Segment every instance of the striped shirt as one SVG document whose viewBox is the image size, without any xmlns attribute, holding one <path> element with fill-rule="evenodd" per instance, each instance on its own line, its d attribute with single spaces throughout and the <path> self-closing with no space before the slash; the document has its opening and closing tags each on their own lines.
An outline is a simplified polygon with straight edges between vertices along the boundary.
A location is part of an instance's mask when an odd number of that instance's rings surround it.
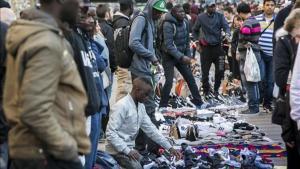
<svg viewBox="0 0 300 169">
<path fill-rule="evenodd" d="M 259 42 L 259 44 L 264 54 L 268 55 L 269 56 L 273 56 L 273 38 L 274 22 L 269 26 L 271 20 L 267 21 L 264 15 L 265 14 L 261 14 L 257 16 L 256 15 L 256 20 L 260 22 L 261 27 L 261 31 L 266 30 L 260 37 Z M 274 21 L 275 17 L 275 15 L 273 18 Z M 267 28 L 268 26 L 268 29 L 266 29 Z"/>
<path fill-rule="evenodd" d="M 259 46 L 258 44 L 261 32 L 261 30 L 259 22 L 253 17 L 249 17 L 249 18 L 245 20 L 241 28 L 240 29 L 239 38 L 238 49 L 239 51 L 243 51 L 247 49 L 245 46 L 247 43 L 251 43 L 252 45 L 252 49 L 257 50 L 259 50 Z"/>
</svg>

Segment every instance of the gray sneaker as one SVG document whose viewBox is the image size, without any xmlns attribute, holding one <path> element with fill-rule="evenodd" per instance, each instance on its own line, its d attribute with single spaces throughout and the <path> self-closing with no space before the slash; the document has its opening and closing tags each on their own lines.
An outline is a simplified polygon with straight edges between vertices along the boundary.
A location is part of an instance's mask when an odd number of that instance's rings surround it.
<svg viewBox="0 0 300 169">
<path fill-rule="evenodd" d="M 259 112 L 253 112 L 248 109 L 246 110 L 241 112 L 240 115 L 249 116 L 256 116 L 262 114 Z"/>
</svg>

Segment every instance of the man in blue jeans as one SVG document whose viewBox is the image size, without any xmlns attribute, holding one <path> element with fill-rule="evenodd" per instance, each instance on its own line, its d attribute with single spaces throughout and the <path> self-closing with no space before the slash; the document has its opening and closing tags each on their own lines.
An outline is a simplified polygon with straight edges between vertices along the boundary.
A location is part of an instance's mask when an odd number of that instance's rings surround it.
<svg viewBox="0 0 300 169">
<path fill-rule="evenodd" d="M 99 111 L 91 116 L 91 131 L 89 136 L 91 141 L 92 148 L 91 149 L 91 153 L 85 156 L 85 169 L 91 169 L 95 166 L 98 147 L 98 140 L 100 139 L 101 127 L 102 116 L 107 114 L 107 109 L 109 105 L 108 102 L 108 98 L 103 85 L 103 80 L 101 74 L 106 68 L 108 65 L 108 60 L 103 57 L 102 54 L 104 47 L 94 40 L 93 38 L 95 34 L 96 20 L 91 16 L 86 13 L 81 13 L 81 20 L 79 26 L 85 34 L 86 36 L 83 35 L 83 38 L 85 38 L 87 46 L 92 52 L 89 52 L 89 57 L 93 70 L 93 75 L 96 85 L 100 100 L 100 105 Z"/>
<path fill-rule="evenodd" d="M 259 65 L 261 65 L 260 47 L 259 47 L 258 43 L 261 31 L 260 25 L 258 21 L 253 17 L 251 15 L 251 9 L 249 5 L 245 3 L 240 3 L 237 8 L 237 11 L 240 16 L 244 21 L 244 22 L 240 30 L 238 49 L 238 50 L 240 57 L 240 64 L 241 78 L 243 85 L 243 86 L 246 90 L 248 97 L 248 101 L 249 111 L 243 113 L 246 114 L 258 114 L 259 112 L 259 100 L 260 96 L 259 87 L 259 82 L 251 82 L 246 79 L 244 71 L 246 56 L 247 58 L 247 49 L 251 47 L 255 55 Z"/>
<path fill-rule="evenodd" d="M 263 5 L 264 13 L 257 16 L 256 15 L 256 20 L 260 22 L 262 32 L 259 40 L 259 44 L 261 48 L 262 68 L 262 75 L 263 73 L 262 81 L 262 85 L 261 92 L 263 100 L 263 105 L 264 109 L 268 112 L 272 112 L 272 96 L 274 84 L 273 75 L 273 42 L 272 44 L 273 36 L 274 22 L 275 18 L 275 14 L 274 12 L 276 3 L 275 0 L 264 0 L 264 1 Z"/>
</svg>

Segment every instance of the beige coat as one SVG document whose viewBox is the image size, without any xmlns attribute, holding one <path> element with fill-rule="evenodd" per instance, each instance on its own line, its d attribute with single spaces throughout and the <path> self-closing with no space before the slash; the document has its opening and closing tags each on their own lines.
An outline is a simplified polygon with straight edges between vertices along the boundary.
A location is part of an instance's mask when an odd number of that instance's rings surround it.
<svg viewBox="0 0 300 169">
<path fill-rule="evenodd" d="M 33 8 L 26 16 L 28 20 L 18 20 L 12 24 L 8 32 L 7 37 L 6 45 L 8 53 L 7 60 L 7 68 L 4 91 L 4 108 L 7 119 L 11 128 L 9 132 L 9 147 L 11 159 L 38 159 L 45 158 L 45 155 L 51 155 L 59 159 L 68 160 L 72 160 L 77 158 L 79 154 L 87 154 L 90 150 L 90 142 L 85 131 L 85 120 L 84 111 L 87 101 L 86 94 L 75 63 L 72 56 L 72 49 L 58 28 L 56 21 L 49 15 Z"/>
</svg>

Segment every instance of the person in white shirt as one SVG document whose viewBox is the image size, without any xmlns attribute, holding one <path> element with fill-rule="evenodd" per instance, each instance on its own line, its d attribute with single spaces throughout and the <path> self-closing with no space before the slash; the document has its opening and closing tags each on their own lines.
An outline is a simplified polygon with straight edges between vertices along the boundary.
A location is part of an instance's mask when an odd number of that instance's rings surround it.
<svg viewBox="0 0 300 169">
<path fill-rule="evenodd" d="M 296 57 L 296 59 L 294 65 L 295 65 L 293 69 L 291 85 L 290 96 L 291 114 L 291 118 L 298 123 L 297 124 L 298 131 L 300 131 L 300 65 L 300 46 L 299 48 L 300 42 L 300 9 L 294 9 L 286 20 L 286 22 L 290 22 L 292 24 L 288 24 L 292 27 L 291 35 L 299 45 L 298 46 L 298 51 Z"/>
<path fill-rule="evenodd" d="M 140 128 L 147 136 L 167 150 L 173 155 L 177 157 L 177 159 L 181 157 L 180 153 L 175 150 L 168 141 L 158 130 L 152 122 L 146 112 L 143 102 L 145 102 L 151 93 L 152 87 L 150 79 L 140 77 L 133 80 L 133 88 L 130 94 L 129 94 L 117 102 L 112 108 L 111 113 L 107 127 L 106 134 L 107 140 L 105 148 L 108 153 L 112 155 L 121 167 L 133 169 L 143 169 L 139 161 L 142 159 L 142 155 L 140 155 L 138 151 L 134 149 L 135 145 L 135 140 L 137 136 Z"/>
</svg>

